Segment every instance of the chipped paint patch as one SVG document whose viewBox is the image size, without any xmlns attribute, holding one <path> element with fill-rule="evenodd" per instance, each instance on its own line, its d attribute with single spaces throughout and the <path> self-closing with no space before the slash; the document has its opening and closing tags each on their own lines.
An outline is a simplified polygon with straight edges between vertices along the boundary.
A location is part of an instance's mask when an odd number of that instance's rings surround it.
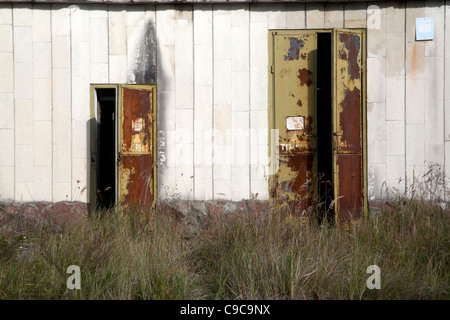
<svg viewBox="0 0 450 320">
<path fill-rule="evenodd" d="M 343 50 L 343 48 L 339 51 L 339 55 L 340 59 L 348 61 L 348 72 L 350 76 L 350 80 L 359 79 L 360 77 L 360 68 L 358 64 L 358 58 L 360 51 L 360 39 L 359 35 L 346 33 L 339 33 L 339 39 L 344 45 L 347 51 Z"/>
<path fill-rule="evenodd" d="M 290 43 L 290 47 L 288 51 L 288 55 L 286 56 L 285 54 L 284 59 L 286 61 L 298 60 L 300 55 L 300 48 L 304 48 L 304 41 L 300 39 L 293 37 L 289 37 Z M 302 54 L 302 59 L 306 59 L 306 54 Z"/>
<path fill-rule="evenodd" d="M 299 72 L 298 77 L 300 80 L 300 84 L 301 86 L 305 85 L 309 87 L 313 82 L 312 76 L 312 72 L 309 70 L 305 68 L 301 68 L 303 69 L 299 69 Z"/>
</svg>

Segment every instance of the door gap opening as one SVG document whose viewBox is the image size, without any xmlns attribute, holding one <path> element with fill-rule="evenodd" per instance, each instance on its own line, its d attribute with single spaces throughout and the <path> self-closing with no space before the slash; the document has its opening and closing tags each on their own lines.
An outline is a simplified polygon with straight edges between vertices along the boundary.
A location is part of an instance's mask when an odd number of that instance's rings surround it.
<svg viewBox="0 0 450 320">
<path fill-rule="evenodd" d="M 96 163 L 96 207 L 110 209 L 116 204 L 116 127 L 115 123 L 116 113 L 116 88 L 102 88 L 96 89 L 97 103 L 97 120 Z"/>
<path fill-rule="evenodd" d="M 334 196 L 333 179 L 333 120 L 332 97 L 332 50 L 331 33 L 318 33 L 317 54 L 317 161 L 319 204 L 319 223 L 326 219 L 330 222 L 334 222 L 334 211 L 331 207 Z"/>
</svg>

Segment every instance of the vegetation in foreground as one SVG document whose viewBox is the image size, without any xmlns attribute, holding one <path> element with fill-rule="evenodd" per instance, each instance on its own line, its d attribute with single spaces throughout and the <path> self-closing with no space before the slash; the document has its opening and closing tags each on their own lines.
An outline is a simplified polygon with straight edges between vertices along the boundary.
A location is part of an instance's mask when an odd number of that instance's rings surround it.
<svg viewBox="0 0 450 320">
<path fill-rule="evenodd" d="M 399 198 L 390 210 L 370 215 L 366 222 L 350 232 L 324 224 L 304 227 L 295 222 L 271 216 L 247 217 L 229 222 L 215 220 L 198 229 L 187 229 L 186 223 L 176 221 L 164 213 L 146 215 L 145 210 L 130 210 L 119 214 L 104 210 L 78 223 L 59 227 L 50 224 L 30 227 L 20 221 L 12 228 L 4 228 L 0 233 L 0 299 L 449 299 L 450 266 L 449 261 L 449 236 L 450 214 L 438 205 L 423 199 L 412 199 L 405 201 Z M 71 265 L 78 265 L 81 271 L 81 290 L 67 290 L 67 267 Z M 381 289 L 369 290 L 365 283 L 370 274 L 365 272 L 369 265 L 378 265 L 381 271 Z"/>
</svg>

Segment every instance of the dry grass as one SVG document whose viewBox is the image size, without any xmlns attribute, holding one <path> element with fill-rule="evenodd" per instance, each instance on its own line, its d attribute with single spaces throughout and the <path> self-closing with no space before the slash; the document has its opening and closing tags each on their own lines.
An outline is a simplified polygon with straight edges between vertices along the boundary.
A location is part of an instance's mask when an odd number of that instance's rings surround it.
<svg viewBox="0 0 450 320">
<path fill-rule="evenodd" d="M 0 232 L 0 299 L 449 299 L 450 266 L 449 261 L 450 244 L 449 237 L 450 214 L 439 203 L 417 195 L 406 199 L 399 196 L 389 210 L 373 214 L 357 228 L 349 232 L 324 224 L 304 227 L 295 221 L 288 222 L 276 216 L 251 216 L 231 222 L 216 220 L 186 237 L 186 225 L 162 213 L 154 216 L 142 208 L 119 213 L 108 211 L 102 211 L 79 223 L 57 228 L 51 224 L 32 228 L 22 225 Z M 381 290 L 370 290 L 366 287 L 367 267 L 375 264 L 381 268 Z M 67 290 L 66 283 L 68 276 L 66 270 L 69 265 L 79 265 L 81 270 L 81 290 Z"/>
</svg>

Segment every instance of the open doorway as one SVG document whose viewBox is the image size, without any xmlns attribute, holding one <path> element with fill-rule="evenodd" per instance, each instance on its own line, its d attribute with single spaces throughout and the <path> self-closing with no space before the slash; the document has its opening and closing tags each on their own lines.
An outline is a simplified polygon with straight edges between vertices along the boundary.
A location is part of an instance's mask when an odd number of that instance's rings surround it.
<svg viewBox="0 0 450 320">
<path fill-rule="evenodd" d="M 116 88 L 96 88 L 97 106 L 97 129 L 96 172 L 96 204 L 97 208 L 110 208 L 114 206 L 116 202 L 116 114 Z"/>
<path fill-rule="evenodd" d="M 331 222 L 334 218 L 334 212 L 331 207 L 333 196 L 333 119 L 332 96 L 331 90 L 332 86 L 332 53 L 331 32 L 317 34 L 317 124 L 318 128 L 317 133 L 317 165 L 318 177 L 319 211 L 318 220 L 327 219 Z"/>
</svg>

